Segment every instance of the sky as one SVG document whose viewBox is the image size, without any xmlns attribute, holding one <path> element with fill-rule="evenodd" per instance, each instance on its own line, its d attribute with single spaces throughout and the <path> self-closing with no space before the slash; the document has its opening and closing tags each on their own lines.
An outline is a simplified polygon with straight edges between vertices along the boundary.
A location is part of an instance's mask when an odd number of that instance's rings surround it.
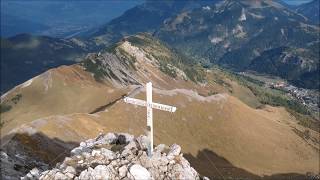
<svg viewBox="0 0 320 180">
<path fill-rule="evenodd" d="M 306 3 L 311 1 L 313 0 L 282 0 L 284 1 L 288 4 L 293 5 L 298 5 L 304 3 Z"/>
</svg>

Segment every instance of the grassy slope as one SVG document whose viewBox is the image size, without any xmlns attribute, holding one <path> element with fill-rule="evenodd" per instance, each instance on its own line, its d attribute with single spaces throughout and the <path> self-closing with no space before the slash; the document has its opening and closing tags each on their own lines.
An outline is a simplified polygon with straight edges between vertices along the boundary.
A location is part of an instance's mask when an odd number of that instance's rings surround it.
<svg viewBox="0 0 320 180">
<path fill-rule="evenodd" d="M 291 128 L 295 128 L 301 130 L 305 129 L 296 122 L 292 116 L 282 108 L 278 108 L 268 107 L 264 109 L 257 110 L 250 107 L 233 97 L 225 94 L 214 95 L 210 97 L 211 101 L 202 101 L 199 96 L 183 90 L 179 92 L 177 90 L 165 91 L 160 91 L 154 90 L 154 102 L 176 105 L 178 109 L 176 113 L 172 114 L 166 112 L 156 111 L 154 113 L 155 144 L 162 143 L 168 144 L 177 143 L 181 145 L 185 154 L 190 154 L 195 157 L 202 151 L 206 149 L 226 159 L 230 164 L 226 164 L 215 159 L 211 159 L 220 171 L 240 168 L 246 171 L 260 176 L 281 173 L 305 173 L 310 171 L 315 173 L 319 173 L 318 150 L 312 147 L 312 142 L 299 137 Z M 51 138 L 55 137 L 67 141 L 78 141 L 96 136 L 100 132 L 126 132 L 139 135 L 145 132 L 145 109 L 126 104 L 122 101 L 112 106 L 106 111 L 100 112 L 94 115 L 82 114 L 69 115 L 64 118 L 60 116 L 53 117 L 30 125 L 46 134 Z M 198 159 L 192 163 L 203 174 L 214 178 L 219 178 L 219 174 L 217 173 L 212 165 L 208 164 L 208 159 Z M 246 177 L 245 174 L 236 172 L 236 174 L 232 174 L 225 173 L 224 176 L 229 177 Z M 56 133 L 60 127 L 62 121 L 65 128 L 64 133 Z M 141 99 L 145 99 L 143 91 L 135 97 Z M 311 130 L 311 137 L 316 139 L 318 134 Z"/>
<path fill-rule="evenodd" d="M 127 92 L 126 88 L 115 90 L 110 87 L 94 81 L 91 75 L 83 70 L 80 66 L 76 65 L 68 67 L 64 66 L 56 69 L 52 69 L 43 74 L 34 78 L 30 85 L 23 88 L 23 84 L 17 87 L 3 99 L 2 104 L 13 106 L 10 110 L 1 114 L 1 121 L 3 124 L 3 128 L 1 128 L 2 136 L 15 127 L 39 118 L 60 114 L 60 115 L 74 113 L 88 113 L 93 111 L 97 108 L 108 103 L 118 98 Z M 10 100 L 18 94 L 22 96 L 16 105 Z"/>
<path fill-rule="evenodd" d="M 298 120 L 300 124 L 304 126 L 312 129 L 319 132 L 320 131 L 319 127 L 320 123 L 318 119 L 316 119 L 310 111 L 302 104 L 296 100 L 288 97 L 285 92 L 280 90 L 267 88 L 263 86 L 265 82 L 258 80 L 254 79 L 250 77 L 244 76 L 227 71 L 220 71 L 229 78 L 237 82 L 243 86 L 248 88 L 254 95 L 261 105 L 281 106 L 286 108 L 286 110 L 292 114 Z M 250 105 L 250 102 L 246 104 Z"/>
</svg>

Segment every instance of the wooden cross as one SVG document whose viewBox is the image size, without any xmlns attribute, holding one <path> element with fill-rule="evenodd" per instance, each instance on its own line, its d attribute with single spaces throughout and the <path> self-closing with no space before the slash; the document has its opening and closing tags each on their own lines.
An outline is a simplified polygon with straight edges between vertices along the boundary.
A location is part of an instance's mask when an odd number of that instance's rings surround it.
<svg viewBox="0 0 320 180">
<path fill-rule="evenodd" d="M 148 145 L 148 156 L 150 157 L 152 156 L 153 148 L 153 108 L 156 109 L 162 110 L 164 111 L 175 112 L 177 108 L 172 106 L 155 103 L 152 102 L 152 83 L 150 82 L 146 84 L 146 93 L 147 101 L 126 97 L 124 99 L 125 102 L 128 103 L 136 105 L 143 106 L 147 107 L 147 137 L 148 137 L 150 141 Z"/>
</svg>

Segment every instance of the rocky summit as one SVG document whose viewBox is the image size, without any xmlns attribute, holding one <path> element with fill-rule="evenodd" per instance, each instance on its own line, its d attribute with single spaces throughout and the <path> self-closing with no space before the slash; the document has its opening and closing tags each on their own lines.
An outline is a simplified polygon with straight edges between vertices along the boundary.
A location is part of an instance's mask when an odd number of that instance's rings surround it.
<svg viewBox="0 0 320 180">
<path fill-rule="evenodd" d="M 147 144 L 148 140 L 146 136 L 140 136 L 136 138 L 132 135 L 124 133 L 110 133 L 106 134 L 101 134 L 94 139 L 90 139 L 80 143 L 80 146 L 75 148 L 71 151 L 71 157 L 66 157 L 63 162 L 59 163 L 52 169 L 41 172 L 36 168 L 32 169 L 28 174 L 20 179 L 83 179 L 87 180 L 92 179 L 175 179 L 208 179 L 205 177 L 201 177 L 183 156 L 180 145 L 174 144 L 169 147 L 163 144 L 159 144 L 154 150 L 152 157 L 148 157 L 147 153 Z"/>
</svg>

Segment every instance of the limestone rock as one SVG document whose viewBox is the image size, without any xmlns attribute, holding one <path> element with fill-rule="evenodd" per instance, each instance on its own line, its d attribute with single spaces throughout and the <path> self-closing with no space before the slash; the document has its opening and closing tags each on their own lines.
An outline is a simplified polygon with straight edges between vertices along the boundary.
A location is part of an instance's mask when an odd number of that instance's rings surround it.
<svg viewBox="0 0 320 180">
<path fill-rule="evenodd" d="M 34 177 L 38 177 L 39 175 L 39 170 L 37 168 L 33 168 L 30 172 L 30 174 Z"/>
<path fill-rule="evenodd" d="M 110 144 L 115 142 L 117 138 L 115 134 L 113 133 L 107 133 L 109 134 L 105 135 L 106 142 Z"/>
<path fill-rule="evenodd" d="M 60 172 L 58 172 L 54 175 L 54 179 L 57 180 L 68 180 L 69 179 L 68 176 L 67 176 L 64 174 Z"/>
<path fill-rule="evenodd" d="M 116 157 L 115 153 L 110 150 L 103 148 L 99 149 L 101 150 L 101 154 L 107 158 L 107 159 L 111 160 L 115 158 L 116 158 Z"/>
<path fill-rule="evenodd" d="M 20 179 L 73 179 L 77 180 L 112 179 L 144 179 L 196 179 L 194 180 L 200 179 L 199 174 L 191 167 L 189 162 L 182 155 L 180 145 L 174 144 L 169 147 L 163 144 L 158 145 L 155 149 L 152 157 L 147 156 L 146 148 L 148 143 L 148 140 L 146 136 L 140 136 L 136 138 L 129 134 L 123 133 L 109 133 L 105 135 L 101 133 L 97 138 L 91 139 L 81 142 L 79 147 L 74 148 L 71 152 L 71 157 L 66 157 L 63 162 L 58 163 L 53 169 L 40 172 L 42 170 L 33 169 L 23 177 Z M 5 159 L 5 154 L 0 155 Z"/>
<path fill-rule="evenodd" d="M 132 141 L 133 141 L 134 137 L 134 136 L 127 133 L 121 133 L 119 134 L 125 137 L 125 142 L 128 143 Z"/>
<path fill-rule="evenodd" d="M 179 155 L 181 151 L 181 147 L 179 145 L 175 144 L 174 143 L 171 147 L 170 145 L 170 150 L 167 156 L 170 160 L 174 158 L 174 157 Z"/>
<path fill-rule="evenodd" d="M 148 144 L 149 140 L 146 136 L 140 136 L 137 138 L 137 142 L 138 142 L 141 149 L 147 149 Z"/>
<path fill-rule="evenodd" d="M 140 165 L 138 164 L 133 164 L 135 165 L 131 166 L 129 172 L 130 170 L 130 174 L 135 178 L 133 179 L 141 180 L 139 179 L 143 180 L 141 179 L 146 180 L 151 179 L 151 176 L 148 170 Z"/>
<path fill-rule="evenodd" d="M 94 175 L 94 179 L 106 179 L 110 178 L 110 173 L 108 167 L 104 165 L 99 165 L 95 167 L 93 173 L 94 171 L 93 177 Z"/>
<path fill-rule="evenodd" d="M 67 167 L 64 172 L 65 173 L 69 173 L 75 175 L 76 173 L 76 172 L 75 168 L 71 166 L 67 166 Z"/>
<path fill-rule="evenodd" d="M 125 177 L 128 171 L 127 167 L 125 166 L 121 166 L 123 167 L 120 167 L 118 171 L 119 171 L 119 177 L 121 178 Z"/>
<path fill-rule="evenodd" d="M 89 168 L 81 172 L 79 176 L 79 179 L 88 179 L 86 180 L 92 179 L 93 174 L 93 170 L 90 166 Z"/>
</svg>

